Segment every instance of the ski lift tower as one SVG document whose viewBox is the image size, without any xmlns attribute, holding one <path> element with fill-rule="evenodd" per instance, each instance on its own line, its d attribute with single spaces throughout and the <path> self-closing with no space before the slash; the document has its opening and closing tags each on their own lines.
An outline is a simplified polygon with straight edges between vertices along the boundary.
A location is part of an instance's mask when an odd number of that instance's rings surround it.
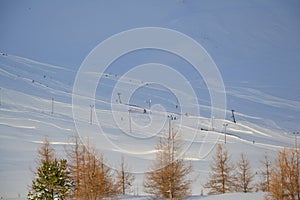
<svg viewBox="0 0 300 200">
<path fill-rule="evenodd" d="M 234 114 L 235 110 L 231 110 L 232 112 L 232 119 L 235 124 L 236 122 L 235 115 Z"/>
<path fill-rule="evenodd" d="M 224 142 L 226 145 L 226 129 L 228 125 L 229 124 L 225 123 L 223 124 L 224 128 Z"/>
<path fill-rule="evenodd" d="M 296 152 L 298 148 L 297 147 L 297 137 L 299 134 L 299 132 L 295 132 L 297 131 L 293 132 L 293 134 L 295 137 L 295 146 Z"/>
</svg>

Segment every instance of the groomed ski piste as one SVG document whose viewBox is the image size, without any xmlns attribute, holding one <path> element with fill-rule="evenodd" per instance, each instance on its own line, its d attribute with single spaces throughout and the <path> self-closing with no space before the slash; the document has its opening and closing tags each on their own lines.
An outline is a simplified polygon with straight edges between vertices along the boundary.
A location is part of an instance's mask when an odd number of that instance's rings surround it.
<svg viewBox="0 0 300 200">
<path fill-rule="evenodd" d="M 192 161 L 194 171 L 191 175 L 194 181 L 193 186 L 193 196 L 189 199 L 218 199 L 218 195 L 213 197 L 205 195 L 205 190 L 202 185 L 207 181 L 207 176 L 210 170 L 209 165 L 212 159 L 213 147 L 219 143 L 224 143 L 225 136 L 222 124 L 227 123 L 226 146 L 232 155 L 233 162 L 237 160 L 243 151 L 250 160 L 254 172 L 259 172 L 262 166 L 260 162 L 265 154 L 275 157 L 277 151 L 283 147 L 292 147 L 294 143 L 294 137 L 284 132 L 279 128 L 273 125 L 267 126 L 257 124 L 251 121 L 256 120 L 263 121 L 263 119 L 236 112 L 237 124 L 231 120 L 231 109 L 226 111 L 227 115 L 226 119 L 213 119 L 214 132 L 211 128 L 212 119 L 183 112 L 178 112 L 180 108 L 176 106 L 177 102 L 168 91 L 158 87 L 142 84 L 143 80 L 131 80 L 123 84 L 140 84 L 144 91 L 151 92 L 152 103 L 162 107 L 149 106 L 141 94 L 137 93 L 134 100 L 126 104 L 119 102 L 121 98 L 115 97 L 111 100 L 106 100 L 110 94 L 100 93 L 96 95 L 92 121 L 90 117 L 90 105 L 80 108 L 82 113 L 80 120 L 85 125 L 84 129 L 92 135 L 81 134 L 82 138 L 89 138 L 104 154 L 107 164 L 114 168 L 118 165 L 121 155 L 125 156 L 131 171 L 136 173 L 135 190 L 130 199 L 145 199 L 150 198 L 142 191 L 143 173 L 148 170 L 155 155 L 155 145 L 160 136 L 165 136 L 168 131 L 168 115 L 174 116 L 178 120 L 172 120 L 172 128 L 177 130 L 180 134 L 180 139 L 185 144 L 183 153 L 186 160 Z M 35 61 L 13 55 L 0 56 L 1 74 L 1 118 L 0 122 L 1 130 L 1 195 L 12 197 L 20 194 L 24 197 L 33 177 L 31 170 L 35 168 L 36 150 L 47 135 L 57 150 L 58 156 L 64 156 L 64 150 L 68 145 L 72 145 L 72 137 L 76 132 L 72 111 L 72 84 L 64 81 L 64 76 L 76 73 L 65 68 Z M 117 82 L 117 76 L 108 73 L 102 76 L 105 86 L 112 88 L 113 82 Z M 263 198 L 264 193 L 243 194 L 243 199 Z M 238 199 L 242 194 L 227 194 L 219 198 Z M 132 124 L 129 131 L 129 115 Z M 114 108 L 113 113 L 110 106 L 112 103 Z M 202 110 L 208 109 L 207 106 L 203 106 Z M 99 133 L 99 125 L 103 132 Z M 204 197 L 199 194 L 204 191 Z M 119 198 L 129 199 L 129 196 Z M 119 119 L 114 119 L 115 115 Z"/>
</svg>

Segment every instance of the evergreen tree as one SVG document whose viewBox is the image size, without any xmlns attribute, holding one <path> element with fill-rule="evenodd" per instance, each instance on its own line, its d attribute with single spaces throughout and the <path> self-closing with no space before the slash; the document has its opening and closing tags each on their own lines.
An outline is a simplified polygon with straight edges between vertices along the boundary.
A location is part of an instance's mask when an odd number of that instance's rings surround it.
<svg viewBox="0 0 300 200">
<path fill-rule="evenodd" d="M 37 170 L 35 173 L 36 177 L 32 182 L 31 189 L 28 195 L 28 199 L 33 200 L 52 200 L 55 198 L 65 199 L 67 194 L 69 193 L 72 188 L 72 186 L 67 168 L 67 160 L 56 160 L 54 153 L 54 148 L 50 145 L 50 141 L 46 138 L 41 146 L 38 150 L 38 154 L 39 156 L 37 162 L 38 165 Z"/>
<path fill-rule="evenodd" d="M 28 195 L 28 199 L 33 200 L 53 200 L 54 198 L 65 199 L 67 195 L 71 190 L 72 186 L 67 169 L 67 160 L 59 160 L 59 161 L 55 159 L 54 161 L 44 162 L 37 170 L 37 176 L 32 182 L 31 190 Z"/>
</svg>

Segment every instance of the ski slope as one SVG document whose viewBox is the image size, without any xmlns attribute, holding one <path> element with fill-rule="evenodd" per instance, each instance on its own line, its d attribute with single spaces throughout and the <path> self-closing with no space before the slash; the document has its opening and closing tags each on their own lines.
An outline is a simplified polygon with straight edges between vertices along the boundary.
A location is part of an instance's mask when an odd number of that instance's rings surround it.
<svg viewBox="0 0 300 200">
<path fill-rule="evenodd" d="M 82 109 L 82 114 L 80 120 L 86 124 L 85 130 L 89 132 L 88 138 L 103 152 L 110 166 L 116 167 L 119 162 L 120 156 L 124 155 L 133 172 L 137 172 L 135 186 L 142 192 L 143 172 L 149 169 L 155 153 L 155 144 L 160 136 L 166 137 L 168 130 L 168 123 L 166 114 L 172 114 L 179 119 L 172 121 L 172 126 L 177 129 L 184 144 L 185 159 L 193 161 L 194 171 L 191 177 L 197 177 L 193 189 L 193 194 L 200 194 L 199 188 L 206 180 L 211 159 L 210 148 L 217 143 L 224 143 L 223 119 L 214 119 L 215 131 L 211 131 L 211 119 L 201 116 L 177 112 L 175 105 L 177 100 L 164 88 L 153 86 L 145 86 L 133 96 L 129 105 L 109 100 L 109 91 L 117 80 L 114 75 L 103 74 L 104 81 L 103 86 L 108 88 L 97 95 L 93 122 L 90 125 L 90 109 L 89 105 Z M 12 55 L 0 57 L 1 71 L 1 118 L 0 122 L 1 130 L 1 194 L 9 196 L 16 195 L 16 191 L 22 195 L 26 194 L 27 188 L 33 175 L 29 169 L 35 167 L 36 150 L 41 143 L 45 136 L 49 136 L 59 155 L 63 156 L 65 147 L 70 144 L 72 137 L 76 131 L 73 119 L 71 98 L 72 86 L 63 79 L 64 73 L 74 73 L 62 67 L 53 66 Z M 264 152 L 274 156 L 275 152 L 283 146 L 292 146 L 294 141 L 292 137 L 288 137 L 275 126 L 271 129 L 252 123 L 251 119 L 255 120 L 259 117 L 253 117 L 237 112 L 236 116 L 239 121 L 235 124 L 229 118 L 224 121 L 229 124 L 227 128 L 227 146 L 234 159 L 237 159 L 242 149 L 251 160 L 254 170 L 258 171 L 260 166 L 259 162 Z M 151 115 L 143 95 L 138 93 L 146 93 L 152 97 L 152 102 L 162 107 L 151 107 Z M 129 116 L 128 109 L 131 109 L 131 119 L 133 124 L 131 133 L 129 130 Z M 144 80 L 129 81 L 123 84 L 139 84 Z M 114 113 L 119 119 L 115 120 L 112 114 L 110 104 L 114 104 Z M 98 123 L 99 123 L 105 135 L 99 134 Z M 200 149 L 209 155 L 202 157 Z M 54 107 L 52 115 L 52 97 L 54 101 Z M 211 134 L 210 140 L 206 139 L 207 134 Z M 201 131 L 200 126 L 209 130 Z M 82 135 L 83 139 L 87 135 Z"/>
<path fill-rule="evenodd" d="M 184 145 L 182 152 L 187 160 L 191 160 L 195 171 L 190 175 L 195 180 L 191 199 L 263 199 L 263 193 L 244 194 L 231 194 L 211 196 L 200 196 L 202 186 L 206 181 L 214 145 L 224 142 L 225 137 L 223 123 L 227 124 L 227 147 L 231 153 L 234 161 L 238 160 L 240 152 L 246 153 L 255 172 L 259 171 L 261 165 L 259 161 L 265 153 L 273 157 L 279 148 L 295 146 L 293 132 L 299 130 L 300 110 L 299 70 L 300 50 L 299 1 L 293 0 L 288 2 L 279 0 L 265 1 L 257 0 L 245 1 L 217 1 L 178 0 L 174 1 L 125 2 L 113 1 L 90 4 L 64 2 L 54 3 L 34 3 L 20 2 L 17 6 L 0 2 L 4 17 L 0 18 L 2 34 L 0 38 L 0 158 L 0 197 L 17 199 L 18 195 L 25 200 L 33 175 L 30 169 L 35 169 L 36 150 L 47 135 L 57 150 L 58 156 L 64 156 L 64 149 L 72 143 L 72 137 L 78 130 L 73 120 L 79 121 L 82 126 L 79 133 L 83 140 L 89 138 L 105 155 L 107 164 L 115 168 L 123 155 L 136 175 L 135 190 L 141 197 L 127 196 L 123 199 L 148 199 L 142 188 L 143 172 L 148 170 L 155 154 L 155 144 L 160 136 L 166 137 L 168 130 L 168 115 L 173 115 L 177 119 L 172 121 L 172 127 L 177 131 Z M 131 28 L 145 26 L 156 26 L 174 29 L 190 36 L 202 45 L 217 64 L 223 79 L 227 97 L 226 118 L 222 119 L 211 116 L 211 99 L 204 77 L 199 77 L 185 60 L 166 52 L 147 49 L 128 53 L 118 59 L 102 74 L 92 72 L 94 76 L 101 77 L 96 90 L 91 124 L 91 99 L 81 96 L 86 103 L 78 107 L 79 117 L 74 119 L 72 103 L 73 88 L 79 66 L 90 51 L 100 42 L 112 35 Z M 135 66 L 139 66 L 146 63 L 159 63 L 173 67 L 188 79 L 197 96 L 196 100 L 186 91 L 174 87 L 167 88 L 160 84 L 149 83 L 143 78 L 123 76 Z M 186 98 L 189 104 L 181 104 L 172 91 L 176 91 Z M 137 88 L 128 101 L 124 101 L 124 95 L 129 88 Z M 231 121 L 231 109 L 235 110 L 236 124 Z M 155 71 L 146 75 L 159 77 L 159 73 Z M 195 111 L 195 106 L 199 106 L 200 115 Z M 215 131 L 211 131 L 212 123 Z M 119 85 L 118 90 L 113 90 Z"/>
</svg>

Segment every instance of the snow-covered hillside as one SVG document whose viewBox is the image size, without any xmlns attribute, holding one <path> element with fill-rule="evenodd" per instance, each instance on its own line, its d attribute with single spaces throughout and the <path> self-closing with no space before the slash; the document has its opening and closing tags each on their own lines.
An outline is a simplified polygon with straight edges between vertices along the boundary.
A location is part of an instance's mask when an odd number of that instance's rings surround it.
<svg viewBox="0 0 300 200">
<path fill-rule="evenodd" d="M 228 124 L 227 129 L 227 146 L 234 161 L 238 159 L 240 152 L 244 152 L 250 160 L 254 172 L 258 172 L 261 167 L 260 161 L 266 152 L 273 158 L 279 148 L 294 145 L 293 131 L 299 131 L 300 109 L 299 83 L 300 41 L 299 10 L 300 6 L 298 1 L 267 1 L 253 0 L 245 2 L 241 1 L 206 1 L 184 0 L 147 3 L 136 2 L 131 5 L 123 2 L 116 6 L 116 1 L 106 2 L 107 6 L 72 4 L 73 8 L 66 20 L 61 20 L 66 13 L 64 8 L 67 4 L 55 7 L 57 16 L 40 4 L 32 4 L 29 9 L 23 3 L 16 7 L 20 16 L 3 22 L 3 30 L 7 31 L 1 39 L 0 76 L 0 197 L 7 198 L 26 197 L 33 175 L 30 169 L 35 167 L 36 150 L 46 135 L 50 138 L 59 156 L 64 156 L 64 148 L 70 144 L 72 136 L 79 131 L 73 120 L 79 121 L 83 127 L 79 133 L 83 137 L 89 137 L 104 154 L 108 165 L 115 167 L 119 162 L 122 154 L 128 162 L 132 171 L 136 173 L 135 190 L 144 195 L 142 186 L 143 172 L 147 170 L 154 157 L 156 140 L 168 131 L 168 114 L 174 115 L 177 120 L 172 120 L 172 127 L 179 130 L 184 146 L 183 154 L 193 163 L 194 171 L 191 175 L 195 180 L 192 199 L 241 199 L 262 199 L 264 193 L 244 194 L 229 194 L 217 196 L 200 196 L 202 186 L 206 181 L 212 156 L 211 148 L 218 143 L 224 143 L 224 123 Z M 227 100 L 226 115 L 225 120 L 211 115 L 211 98 L 204 77 L 197 75 L 185 60 L 166 52 L 147 49 L 131 52 L 115 60 L 103 74 L 92 74 L 101 78 L 96 88 L 94 105 L 90 104 L 90 99 L 76 108 L 79 113 L 74 120 L 72 100 L 74 83 L 79 66 L 89 51 L 112 34 L 134 27 L 160 26 L 177 30 L 193 38 L 203 46 L 217 65 L 224 81 Z M 147 83 L 146 76 L 131 77 L 129 71 L 135 67 L 146 63 L 161 63 L 172 67 L 186 77 L 196 93 L 200 115 L 193 111 L 194 104 L 181 104 L 173 91 L 178 92 L 190 102 L 194 101 L 187 90 L 178 90 L 175 85 L 168 88 L 161 84 Z M 21 17 L 39 24 L 49 24 L 50 28 L 32 27 L 24 27 L 27 23 L 16 26 Z M 130 88 L 137 88 L 131 95 L 128 102 L 124 101 L 124 94 Z M 90 9 L 91 17 L 80 17 L 76 14 Z M 146 75 L 159 78 L 161 73 L 157 70 Z M 235 109 L 236 124 L 231 120 L 231 109 Z M 22 51 L 21 45 L 32 46 L 31 50 Z M 53 52 L 61 44 L 66 51 Z M 124 198 L 139 199 L 147 199 L 147 196 L 137 197 L 129 196 Z M 41 16 L 54 16 L 50 24 L 47 17 L 42 20 Z M 19 31 L 28 38 L 17 37 Z M 54 30 L 61 30 L 61 34 L 52 34 Z M 35 33 L 39 33 L 44 37 L 37 37 Z M 103 131 L 99 135 L 99 125 Z M 11 30 L 11 39 L 7 30 Z M 30 45 L 26 42 L 35 40 Z M 216 131 L 211 131 L 212 124 Z M 5 15 L 10 16 L 6 9 Z"/>
<path fill-rule="evenodd" d="M 1 175 L 2 179 L 1 188 L 6 188 L 3 192 L 8 195 L 16 195 L 16 191 L 24 195 L 32 176 L 29 168 L 35 166 L 34 161 L 36 154 L 36 149 L 45 136 L 49 136 L 59 153 L 63 156 L 63 148 L 70 142 L 72 135 L 76 132 L 72 115 L 71 99 L 72 87 L 69 82 L 64 82 L 63 76 L 67 73 L 73 74 L 73 72 L 61 67 L 44 64 L 31 60 L 11 55 L 1 57 L 1 138 Z M 143 171 L 146 171 L 154 157 L 154 148 L 159 135 L 151 135 L 160 129 L 161 134 L 166 133 L 168 128 L 167 123 L 161 124 L 161 121 L 155 121 L 156 118 L 166 122 L 166 117 L 161 110 L 152 109 L 150 114 L 142 95 L 138 91 L 132 97 L 131 106 L 117 102 L 104 101 L 108 94 L 102 92 L 110 91 L 116 80 L 114 75 L 107 74 L 102 77 L 107 79 L 104 85 L 108 88 L 97 94 L 96 114 L 106 136 L 97 135 L 97 128 L 96 124 L 90 125 L 90 109 L 89 105 L 82 109 L 82 119 L 86 124 L 86 130 L 96 134 L 91 136 L 94 142 L 107 157 L 107 163 L 113 167 L 117 165 L 122 154 L 132 165 L 132 171 L 137 173 L 136 187 L 139 187 L 142 192 Z M 199 153 L 204 141 L 213 145 L 218 142 L 224 142 L 224 136 L 222 126 L 223 120 L 214 119 L 215 132 L 202 131 L 194 125 L 195 119 L 200 122 L 199 127 L 210 129 L 211 119 L 200 116 L 182 115 L 175 110 L 171 110 L 170 105 L 175 105 L 176 101 L 168 91 L 158 87 L 145 86 L 142 90 L 152 96 L 152 102 L 164 106 L 166 110 L 170 109 L 169 113 L 185 121 L 180 131 L 182 139 L 185 143 L 185 151 L 186 159 L 192 160 L 195 169 L 193 176 L 198 177 L 194 186 L 194 194 L 200 193 L 199 189 L 206 180 L 211 155 L 202 159 Z M 230 120 L 224 121 L 229 124 L 227 131 L 227 145 L 236 160 L 242 149 L 251 159 L 253 167 L 257 171 L 260 167 L 258 162 L 264 152 L 274 155 L 278 147 L 293 145 L 293 139 L 286 136 L 275 128 L 269 129 L 246 120 L 248 118 L 258 119 L 260 117 L 251 117 L 241 113 L 237 113 L 238 123 L 234 123 Z M 138 126 L 133 126 L 131 133 L 125 133 L 119 129 L 129 127 L 128 107 L 132 108 L 131 119 Z M 120 118 L 121 125 L 115 123 L 110 111 L 110 103 L 115 104 L 117 113 Z M 142 132 L 138 130 L 139 125 L 143 127 L 149 123 L 150 117 L 153 119 L 151 127 Z M 205 141 L 206 134 L 214 135 L 213 141 Z M 128 81 L 127 84 L 139 84 L 142 80 L 136 81 Z M 174 121 L 172 126 L 176 127 L 180 122 Z M 147 113 L 143 113 L 144 107 L 148 110 Z M 52 97 L 54 107 L 52 112 Z M 108 144 L 111 141 L 114 145 Z"/>
</svg>

